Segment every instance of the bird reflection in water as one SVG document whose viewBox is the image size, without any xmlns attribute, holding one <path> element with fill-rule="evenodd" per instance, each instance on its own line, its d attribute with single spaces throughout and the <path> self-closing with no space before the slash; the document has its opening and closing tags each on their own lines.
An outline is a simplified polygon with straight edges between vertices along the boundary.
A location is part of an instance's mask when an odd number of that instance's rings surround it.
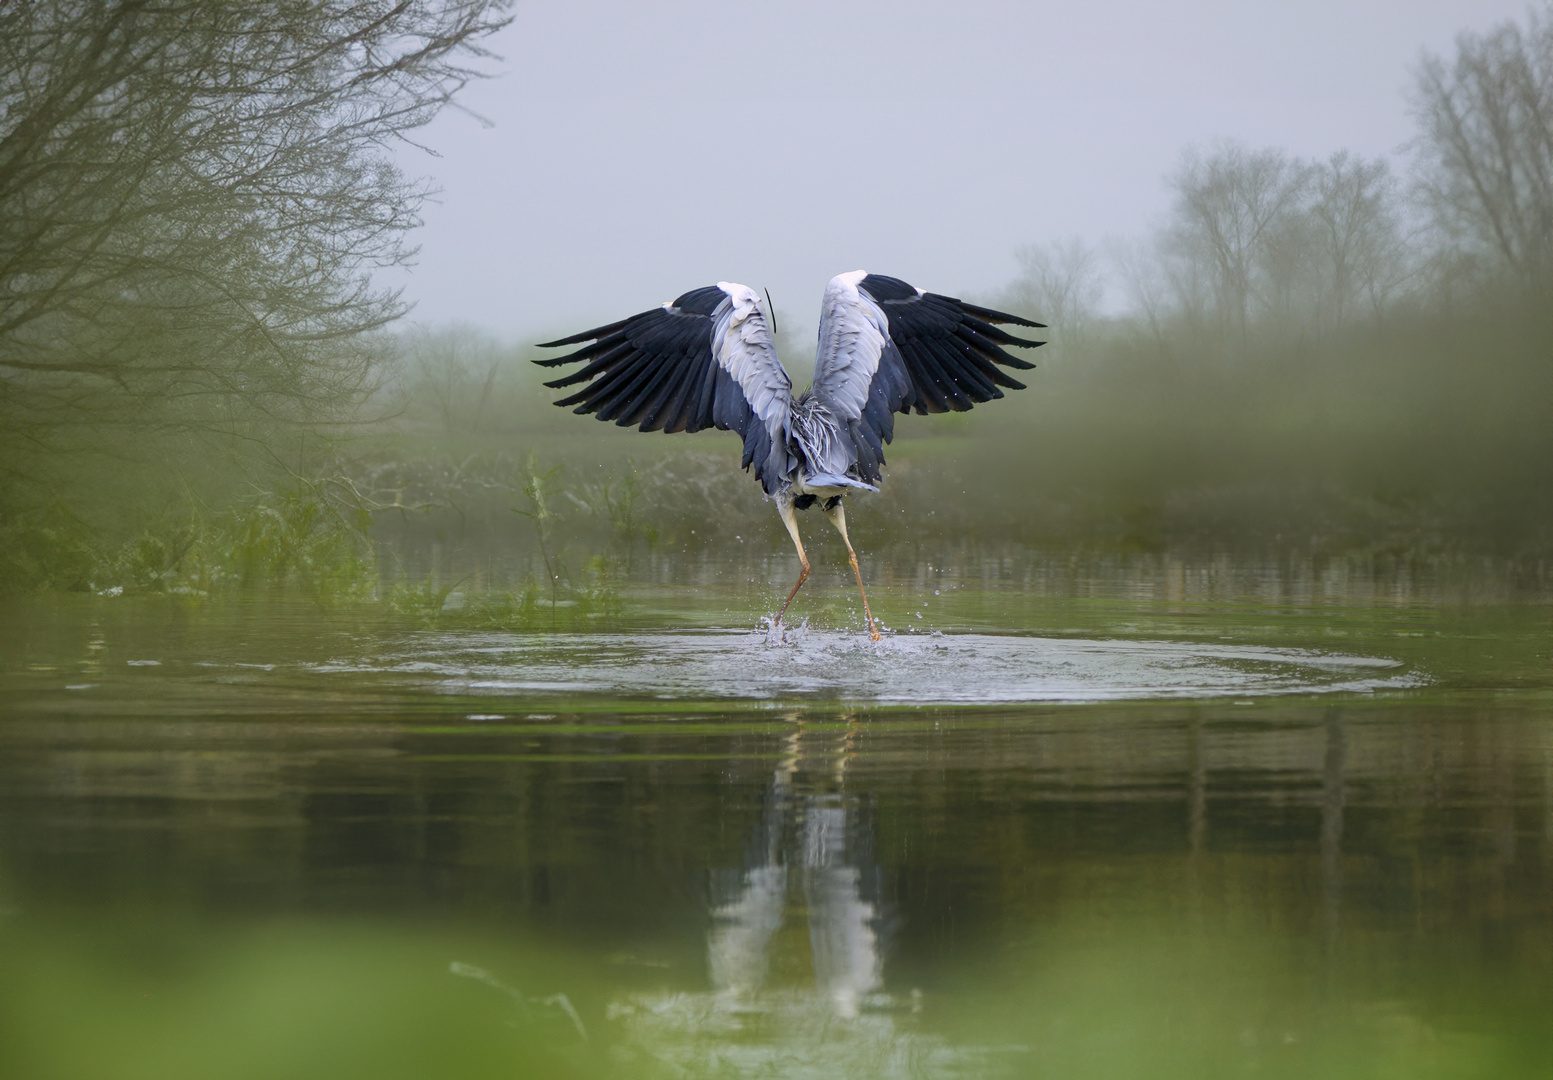
<svg viewBox="0 0 1553 1080">
<path fill-rule="evenodd" d="M 985 1051 L 948 1045 L 942 1038 L 916 1029 L 921 1000 L 915 990 L 902 1001 L 883 992 L 883 962 L 892 913 L 880 897 L 882 875 L 874 855 L 867 801 L 845 790 L 847 768 L 855 756 L 860 726 L 850 717 L 842 731 L 788 717 L 793 726 L 783 760 L 774 772 L 761 817 L 751 835 L 744 867 L 713 875 L 707 955 L 711 992 L 633 995 L 610 1006 L 609 1015 L 623 1024 L 636 1053 L 696 1074 L 875 1077 L 961 1075 L 966 1064 L 982 1061 Z M 795 932 L 801 919 L 807 924 L 807 951 Z"/>
<path fill-rule="evenodd" d="M 857 726 L 854 718 L 828 756 L 829 771 L 802 768 L 815 735 L 798 722 L 789 738 L 789 752 L 775 772 L 760 822 L 750 845 L 751 857 L 743 873 L 714 883 L 713 927 L 708 938 L 709 970 L 713 987 L 730 1005 L 751 1005 L 767 983 L 774 940 L 786 917 L 791 888 L 801 890 L 816 994 L 840 1017 L 855 1018 L 863 1006 L 888 1004 L 882 994 L 881 917 L 878 899 L 879 872 L 871 856 L 869 837 L 843 788 L 846 766 L 855 754 Z"/>
</svg>

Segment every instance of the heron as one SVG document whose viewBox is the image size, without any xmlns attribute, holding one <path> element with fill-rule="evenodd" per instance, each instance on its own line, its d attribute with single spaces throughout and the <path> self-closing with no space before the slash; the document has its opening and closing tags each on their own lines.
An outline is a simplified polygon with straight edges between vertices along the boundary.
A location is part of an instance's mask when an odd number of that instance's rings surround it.
<svg viewBox="0 0 1553 1080">
<path fill-rule="evenodd" d="M 867 631 L 874 642 L 881 637 L 869 607 L 857 556 L 848 536 L 842 500 L 855 491 L 878 492 L 886 445 L 894 439 L 894 413 L 962 412 L 1025 386 L 1002 369 L 1031 369 L 1035 365 L 1004 350 L 1006 345 L 1032 349 L 1042 344 L 998 329 L 1001 323 L 1044 330 L 1045 324 L 919 289 L 898 278 L 858 270 L 832 277 L 824 293 L 813 381 L 800 396 L 793 397 L 791 380 L 777 355 L 770 326 L 753 289 L 730 281 L 699 288 L 638 315 L 540 345 L 548 349 L 582 344 L 575 352 L 534 361 L 547 368 L 582 362 L 585 366 L 543 385 L 557 389 L 587 384 L 553 404 L 646 432 L 694 432 L 710 427 L 737 432 L 743 439 L 742 469 L 753 472 L 790 534 L 800 562 L 799 577 L 771 624 L 776 628 L 811 571 L 795 515 L 818 504 L 844 541 L 862 600 Z"/>
</svg>

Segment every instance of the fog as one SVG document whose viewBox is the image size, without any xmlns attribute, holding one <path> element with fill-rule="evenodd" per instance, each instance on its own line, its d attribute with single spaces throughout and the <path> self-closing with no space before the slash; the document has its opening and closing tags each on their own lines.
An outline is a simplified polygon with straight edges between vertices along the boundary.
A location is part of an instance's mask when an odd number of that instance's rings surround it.
<svg viewBox="0 0 1553 1080">
<path fill-rule="evenodd" d="M 788 5 L 730 15 L 711 5 L 411 4 L 380 24 L 370 3 L 342 0 L 321 7 L 177 6 L 24 5 L 1 8 L 0 251 L 0 589 L 220 591 L 236 581 L 300 579 L 319 591 L 379 598 L 384 581 L 478 571 L 503 587 L 571 566 L 568 589 L 716 545 L 791 557 L 730 436 L 646 436 L 552 409 L 532 342 L 621 318 L 718 279 L 772 290 L 780 351 L 803 387 L 821 289 L 832 274 L 861 266 L 1051 325 L 1026 389 L 962 415 L 901 419 L 882 495 L 859 501 L 853 535 L 887 564 L 985 548 L 1029 560 L 1057 550 L 1445 562 L 1492 556 L 1544 578 L 1553 532 L 1553 421 L 1547 296 L 1553 279 L 1553 154 L 1546 131 L 1553 39 L 1547 14 L 1451 3 L 1311 8 L 972 5 L 950 20 L 937 7 Z"/>
<path fill-rule="evenodd" d="M 1553 1076 L 1553 727 L 1553 1 L 1334 4 L 614 4 L 521 0 L 0 0 L 0 1075 L 36 1077 L 819 1076 Z M 651 306 L 722 279 L 771 289 L 774 342 L 802 390 L 825 281 L 860 266 L 969 303 L 872 282 L 902 366 L 848 356 L 862 419 L 823 392 L 785 412 L 754 305 L 706 291 L 673 316 Z M 892 420 L 878 492 L 847 487 L 845 524 L 768 497 L 740 463 L 741 428 L 779 498 L 821 469 L 868 481 Z M 593 346 L 591 383 L 539 344 L 649 312 Z M 987 320 L 1047 338 L 995 387 Z M 581 389 L 583 402 L 646 432 L 554 406 Z"/>
<path fill-rule="evenodd" d="M 459 104 L 416 137 L 440 155 L 402 154 L 406 169 L 430 174 L 443 192 L 425 211 L 417 265 L 400 279 L 418 322 L 475 322 L 504 337 L 536 337 L 635 311 L 720 279 L 770 288 L 778 309 L 809 338 L 816 323 L 822 285 L 835 273 L 862 267 L 954 295 L 995 291 L 1016 274 L 1015 248 L 1080 235 L 1092 242 L 1144 233 L 1169 212 L 1164 179 L 1187 146 L 1226 136 L 1322 159 L 1341 148 L 1367 156 L 1396 154 L 1415 133 L 1403 96 L 1422 52 L 1449 53 L 1455 34 L 1525 13 L 1516 0 L 1335 3 L 967 3 L 949 10 L 928 3 L 639 4 L 532 0 L 492 42 L 501 76 L 469 86 Z"/>
</svg>

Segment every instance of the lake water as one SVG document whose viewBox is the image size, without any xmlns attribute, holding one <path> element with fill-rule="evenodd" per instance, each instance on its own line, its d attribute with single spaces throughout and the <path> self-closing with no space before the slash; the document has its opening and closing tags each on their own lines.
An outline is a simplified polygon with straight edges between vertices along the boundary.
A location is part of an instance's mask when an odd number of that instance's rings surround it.
<svg viewBox="0 0 1553 1080">
<path fill-rule="evenodd" d="M 902 575 L 872 597 L 892 632 L 870 644 L 838 576 L 801 595 L 785 636 L 760 628 L 774 585 L 644 585 L 626 592 L 625 615 L 585 634 L 405 627 L 377 613 L 281 602 L 188 605 L 157 598 L 84 598 L 0 608 L 0 1067 L 19 1077 L 769 1076 L 774 1077 L 1547 1077 L 1553 1074 L 1553 608 L 1540 596 L 1463 597 L 1409 589 L 1279 587 L 1276 574 L 1233 574 L 1211 590 Z"/>
</svg>

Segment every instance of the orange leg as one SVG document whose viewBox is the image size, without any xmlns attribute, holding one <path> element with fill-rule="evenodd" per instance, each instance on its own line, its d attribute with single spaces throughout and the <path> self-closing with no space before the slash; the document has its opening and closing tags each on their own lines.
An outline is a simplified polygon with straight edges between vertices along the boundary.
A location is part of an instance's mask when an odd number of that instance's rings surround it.
<svg viewBox="0 0 1553 1080">
<path fill-rule="evenodd" d="M 796 584 L 790 592 L 775 619 L 773 625 L 779 625 L 790 603 L 809 575 L 810 567 L 800 537 L 792 499 L 779 496 L 777 502 L 778 511 L 794 542 L 801 564 L 800 574 Z"/>
<path fill-rule="evenodd" d="M 828 518 L 840 533 L 848 550 L 849 560 L 857 581 L 865 613 L 865 622 L 872 641 L 879 641 L 881 636 L 871 615 L 856 555 L 848 537 L 842 503 L 838 501 L 833 508 L 825 511 Z"/>
</svg>

